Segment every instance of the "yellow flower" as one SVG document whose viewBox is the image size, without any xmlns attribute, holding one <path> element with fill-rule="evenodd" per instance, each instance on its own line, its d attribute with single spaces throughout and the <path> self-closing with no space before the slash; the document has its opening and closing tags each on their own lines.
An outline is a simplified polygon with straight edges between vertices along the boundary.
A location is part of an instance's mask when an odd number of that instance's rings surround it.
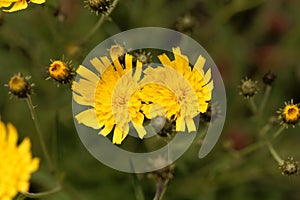
<svg viewBox="0 0 300 200">
<path fill-rule="evenodd" d="M 143 127 L 144 116 L 140 111 L 142 104 L 139 99 L 138 84 L 141 74 L 142 68 L 142 64 L 139 62 L 136 63 L 136 67 L 134 75 L 132 69 L 132 56 L 128 54 L 125 55 L 125 63 L 123 67 L 118 58 L 111 52 L 111 58 L 114 58 L 112 64 L 106 55 L 99 58 L 95 57 L 90 61 L 98 74 L 95 73 L 83 66 L 78 67 L 77 73 L 81 76 L 78 82 L 73 82 L 73 98 L 78 104 L 91 107 L 81 112 L 75 116 L 78 122 L 95 129 L 100 129 L 102 130 L 98 133 L 106 137 L 112 130 L 114 130 L 112 142 L 120 145 L 129 132 L 129 122 L 131 122 L 137 131 L 140 138 L 142 138 L 146 133 Z"/>
<path fill-rule="evenodd" d="M 0 8 L 4 7 L 8 7 L 13 6 L 9 9 L 3 9 L 3 11 L 8 12 L 13 12 L 25 9 L 28 7 L 28 3 L 32 2 L 33 3 L 40 4 L 45 3 L 45 0 L 0 0 Z"/>
<path fill-rule="evenodd" d="M 281 120 L 281 124 L 286 127 L 288 127 L 288 125 L 292 125 L 294 127 L 297 123 L 300 117 L 300 105 L 298 104 L 294 104 L 292 99 L 290 102 L 285 103 L 285 107 L 281 109 L 280 108 L 278 112 L 279 114 L 279 119 Z"/>
<path fill-rule="evenodd" d="M 30 77 L 26 76 L 27 77 L 23 77 L 19 72 L 19 74 L 12 76 L 9 81 L 8 84 L 4 85 L 7 86 L 9 89 L 9 93 L 10 93 L 18 97 L 19 98 L 27 98 L 31 93 L 32 95 L 32 88 L 34 84 L 30 84 L 29 81 Z"/>
<path fill-rule="evenodd" d="M 0 120 L 0 161 L 0 200 L 10 200 L 14 198 L 17 194 L 19 192 L 23 193 L 29 190 L 29 184 L 31 174 L 37 170 L 39 166 L 39 158 L 32 158 L 31 149 L 30 151 L 31 145 L 29 138 L 24 139 L 18 147 L 17 143 L 18 139 L 18 134 L 16 128 L 10 123 L 6 125 Z"/>
<path fill-rule="evenodd" d="M 75 74 L 73 70 L 70 66 L 71 63 L 67 63 L 63 61 L 59 60 L 52 61 L 51 59 L 51 63 L 48 69 L 49 78 L 53 78 L 56 81 L 61 84 L 71 83 L 73 79 Z"/>
<path fill-rule="evenodd" d="M 196 131 L 196 127 L 192 119 L 200 113 L 205 113 L 208 107 L 208 103 L 211 99 L 213 86 L 213 81 L 210 81 L 211 77 L 211 73 L 210 68 L 204 75 L 203 67 L 206 59 L 200 55 L 193 69 L 189 66 L 189 62 L 187 57 L 181 54 L 180 48 L 174 48 L 173 51 L 175 59 L 172 61 L 168 58 L 166 54 L 160 55 L 159 58 L 164 67 L 151 68 L 151 67 L 145 70 L 145 76 L 141 82 L 144 85 L 142 89 L 143 99 L 147 104 L 142 109 L 146 116 L 146 117 L 151 119 L 157 116 L 161 116 L 165 111 L 165 116 L 168 120 L 173 119 L 176 121 L 176 131 L 185 131 L 185 126 L 187 126 L 189 132 Z"/>
</svg>

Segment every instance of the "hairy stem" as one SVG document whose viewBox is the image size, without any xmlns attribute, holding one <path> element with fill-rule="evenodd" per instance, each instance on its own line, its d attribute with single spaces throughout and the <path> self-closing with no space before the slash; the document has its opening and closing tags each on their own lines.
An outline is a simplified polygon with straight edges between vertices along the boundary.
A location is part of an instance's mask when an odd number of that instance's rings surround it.
<svg viewBox="0 0 300 200">
<path fill-rule="evenodd" d="M 55 170 L 52 162 L 50 158 L 49 153 L 46 147 L 42 131 L 41 130 L 38 122 L 37 115 L 30 96 L 29 95 L 27 99 L 26 97 L 26 101 L 30 111 L 32 119 L 34 123 L 35 128 L 37 132 L 38 137 L 42 150 L 43 153 L 48 167 L 51 172 L 54 172 Z"/>
</svg>

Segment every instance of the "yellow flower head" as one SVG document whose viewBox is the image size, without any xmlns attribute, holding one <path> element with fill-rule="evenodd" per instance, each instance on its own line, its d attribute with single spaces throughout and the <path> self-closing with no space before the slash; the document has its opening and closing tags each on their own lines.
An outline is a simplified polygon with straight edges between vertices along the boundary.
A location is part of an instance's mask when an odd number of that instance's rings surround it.
<svg viewBox="0 0 300 200">
<path fill-rule="evenodd" d="M 37 170 L 39 166 L 39 158 L 32 158 L 31 149 L 30 151 L 31 145 L 30 141 L 27 137 L 22 141 L 20 145 L 17 145 L 18 138 L 18 134 L 16 128 L 11 124 L 7 124 L 7 126 L 0 120 L 0 161 L 0 200 L 12 200 L 16 196 L 19 191 L 23 193 L 29 190 L 29 184 L 31 174 Z"/>
<path fill-rule="evenodd" d="M 286 127 L 288 127 L 288 125 L 292 125 L 294 127 L 297 123 L 300 117 L 300 106 L 299 104 L 295 104 L 294 105 L 293 100 L 289 101 L 291 102 L 285 103 L 285 107 L 283 108 L 278 111 L 279 115 L 279 119 L 281 119 L 281 124 L 285 126 Z"/>
<path fill-rule="evenodd" d="M 118 58 L 111 54 L 111 58 L 114 58 L 112 62 L 105 56 L 99 58 L 95 57 L 90 61 L 97 72 L 97 74 L 83 66 L 78 67 L 77 73 L 81 76 L 78 82 L 73 82 L 73 99 L 79 104 L 92 107 L 81 112 L 75 116 L 78 122 L 95 129 L 101 129 L 100 134 L 106 137 L 113 129 L 113 143 L 120 144 L 126 137 L 129 131 L 129 122 L 131 122 L 137 131 L 141 139 L 146 133 L 143 127 L 144 116 L 140 111 L 142 104 L 140 100 L 139 101 L 138 84 L 142 69 L 142 64 L 137 62 L 134 75 L 132 69 L 132 56 L 128 54 L 125 55 L 125 63 L 123 67 Z"/>
<path fill-rule="evenodd" d="M 145 76 L 141 83 L 146 85 L 142 88 L 143 100 L 149 103 L 142 107 L 143 111 L 147 117 L 151 119 L 157 116 L 161 116 L 162 110 L 158 109 L 156 105 L 160 105 L 162 109 L 166 112 L 166 119 L 174 119 L 176 122 L 176 131 L 185 131 L 185 126 L 187 126 L 189 132 L 196 131 L 196 127 L 192 119 L 200 113 L 205 113 L 208 107 L 208 103 L 211 99 L 213 86 L 213 81 L 210 81 L 211 77 L 211 73 L 210 68 L 204 75 L 203 67 L 206 60 L 201 56 L 199 56 L 193 70 L 189 65 L 189 61 L 187 57 L 181 54 L 180 48 L 174 48 L 173 51 L 175 59 L 172 61 L 168 58 L 166 54 L 160 55 L 159 58 L 164 67 L 151 68 L 151 67 L 145 70 Z"/>
<path fill-rule="evenodd" d="M 5 7 L 12 7 L 8 9 L 3 9 L 3 11 L 8 12 L 13 12 L 25 9 L 28 7 L 28 3 L 33 2 L 31 3 L 41 4 L 45 3 L 45 0 L 0 0 L 0 8 Z"/>
<path fill-rule="evenodd" d="M 30 84 L 29 81 L 30 77 L 23 77 L 19 72 L 19 74 L 12 76 L 9 81 L 8 84 L 4 85 L 7 86 L 9 89 L 9 93 L 10 93 L 18 97 L 19 98 L 27 98 L 31 93 L 32 95 L 32 88 L 33 84 Z"/>
<path fill-rule="evenodd" d="M 49 78 L 53 78 L 56 81 L 61 84 L 71 83 L 73 79 L 75 74 L 71 67 L 70 68 L 70 63 L 67 63 L 63 61 L 59 60 L 54 60 L 56 61 L 51 61 L 51 63 L 48 69 Z"/>
</svg>

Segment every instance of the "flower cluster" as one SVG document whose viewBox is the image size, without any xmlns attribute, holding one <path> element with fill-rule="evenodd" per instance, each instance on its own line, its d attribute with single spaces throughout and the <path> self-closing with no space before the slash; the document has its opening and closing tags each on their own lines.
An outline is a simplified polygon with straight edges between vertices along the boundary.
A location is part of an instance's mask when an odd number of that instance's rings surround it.
<svg viewBox="0 0 300 200">
<path fill-rule="evenodd" d="M 119 145 L 129 133 L 129 123 L 131 123 L 142 140 L 146 132 L 143 125 L 145 119 L 153 119 L 159 117 L 164 117 L 169 121 L 174 121 L 176 125 L 176 131 L 183 132 L 187 129 L 189 133 L 197 130 L 193 119 L 198 115 L 207 111 L 208 107 L 208 103 L 211 99 L 213 87 L 213 81 L 211 81 L 211 73 L 210 69 L 205 73 L 203 69 L 205 62 L 205 57 L 199 56 L 193 68 L 190 66 L 188 58 L 184 55 L 182 55 L 179 47 L 173 48 L 174 60 L 170 60 L 166 54 L 159 55 L 158 57 L 162 65 L 157 67 L 147 66 L 143 72 L 142 63 L 138 58 L 134 63 L 132 55 L 126 53 L 124 63 L 120 62 L 119 58 L 120 54 L 116 55 L 110 50 L 111 61 L 106 55 L 99 58 L 95 57 L 90 61 L 96 72 L 95 73 L 84 66 L 80 66 L 77 70 L 77 74 L 82 77 L 77 81 L 73 82 L 73 98 L 79 105 L 89 106 L 89 108 L 79 113 L 75 117 L 78 122 L 95 129 L 101 129 L 100 134 L 106 137 L 110 132 L 114 131 L 112 142 Z"/>
</svg>

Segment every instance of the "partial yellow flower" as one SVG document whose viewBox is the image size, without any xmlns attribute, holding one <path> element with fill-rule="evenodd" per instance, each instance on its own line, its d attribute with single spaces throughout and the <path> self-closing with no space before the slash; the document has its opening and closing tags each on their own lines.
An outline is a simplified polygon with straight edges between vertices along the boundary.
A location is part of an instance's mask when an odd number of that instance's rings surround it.
<svg viewBox="0 0 300 200">
<path fill-rule="evenodd" d="M 13 12 L 25 9 L 28 7 L 28 3 L 33 2 L 31 3 L 41 4 L 45 3 L 45 0 L 28 0 L 0 0 L 0 8 L 13 6 L 11 8 L 7 9 L 3 9 L 3 11 L 8 12 Z"/>
<path fill-rule="evenodd" d="M 180 48 L 173 48 L 173 51 L 175 59 L 172 61 L 168 58 L 166 54 L 160 55 L 159 58 L 164 67 L 149 68 L 145 70 L 145 76 L 141 82 L 141 84 L 145 84 L 142 89 L 143 99 L 147 104 L 143 106 L 142 110 L 145 113 L 146 117 L 151 119 L 157 116 L 161 116 L 164 111 L 166 119 L 174 119 L 176 122 L 176 131 L 185 131 L 186 125 L 189 132 L 196 131 L 196 127 L 193 120 L 198 114 L 206 112 L 208 107 L 208 103 L 211 99 L 213 87 L 213 81 L 210 81 L 211 77 L 211 72 L 210 68 L 204 75 L 203 67 L 205 63 L 205 57 L 199 56 L 193 68 L 189 65 L 189 61 L 187 57 L 181 54 Z M 156 106 L 160 104 L 160 109 Z"/>
<path fill-rule="evenodd" d="M 18 139 L 18 134 L 16 128 L 10 123 L 6 125 L 0 120 L 0 161 L 0 200 L 12 200 L 16 196 L 18 192 L 24 193 L 29 191 L 30 179 L 31 174 L 37 170 L 39 166 L 39 158 L 32 158 L 31 149 L 30 151 L 31 145 L 29 138 L 25 138 L 20 145 L 17 145 Z"/>
<path fill-rule="evenodd" d="M 146 133 L 143 127 L 143 123 L 144 117 L 140 110 L 142 106 L 138 91 L 139 85 L 138 83 L 142 72 L 142 63 L 137 61 L 135 71 L 133 75 L 132 64 L 132 56 L 128 54 L 125 55 L 125 63 L 123 67 L 117 57 L 112 51 L 110 57 L 114 58 L 112 62 L 105 56 L 99 58 L 95 57 L 90 62 L 98 73 L 95 73 L 84 66 L 80 66 L 77 71 L 77 74 L 81 76 L 78 82 L 73 82 L 73 98 L 78 104 L 91 107 L 76 115 L 75 117 L 78 122 L 95 129 L 101 129 L 99 134 L 106 136 L 113 131 L 113 143 L 120 144 L 128 134 L 129 130 L 129 123 L 131 122 L 137 131 L 140 138 L 143 138 Z"/>
</svg>

